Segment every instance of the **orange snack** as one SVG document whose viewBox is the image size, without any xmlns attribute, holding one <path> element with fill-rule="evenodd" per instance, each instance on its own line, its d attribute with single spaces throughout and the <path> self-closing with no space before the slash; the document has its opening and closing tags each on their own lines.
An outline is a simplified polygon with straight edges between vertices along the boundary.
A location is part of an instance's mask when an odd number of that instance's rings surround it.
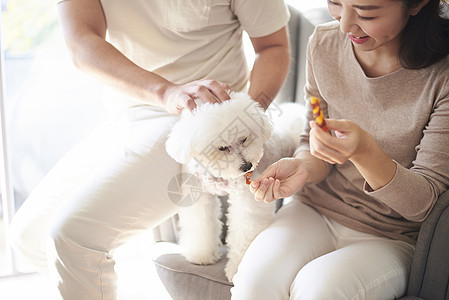
<svg viewBox="0 0 449 300">
<path fill-rule="evenodd" d="M 319 99 L 315 97 L 311 97 L 310 100 L 311 105 L 316 124 L 325 131 L 329 133 L 329 131 L 327 128 L 325 120 L 320 107 L 320 101 Z"/>
<path fill-rule="evenodd" d="M 248 186 L 251 182 L 251 178 L 250 177 L 252 173 L 253 172 L 249 172 L 245 174 L 245 177 L 246 183 Z"/>
</svg>

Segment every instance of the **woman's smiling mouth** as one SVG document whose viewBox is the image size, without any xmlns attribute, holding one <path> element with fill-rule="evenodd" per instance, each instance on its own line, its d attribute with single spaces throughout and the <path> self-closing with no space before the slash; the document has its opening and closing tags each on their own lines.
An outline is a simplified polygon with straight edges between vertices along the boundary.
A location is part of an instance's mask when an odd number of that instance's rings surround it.
<svg viewBox="0 0 449 300">
<path fill-rule="evenodd" d="M 352 39 L 350 40 L 357 44 L 362 44 L 366 42 L 370 37 L 368 36 L 361 37 L 357 37 L 353 35 L 348 35 L 349 39 Z"/>
</svg>

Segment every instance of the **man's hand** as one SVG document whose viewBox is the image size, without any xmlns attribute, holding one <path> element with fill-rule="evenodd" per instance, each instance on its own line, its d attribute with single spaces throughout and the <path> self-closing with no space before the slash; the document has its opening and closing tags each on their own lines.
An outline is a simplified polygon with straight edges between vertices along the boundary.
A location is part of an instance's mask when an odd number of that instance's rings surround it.
<svg viewBox="0 0 449 300">
<path fill-rule="evenodd" d="M 168 86 L 163 94 L 163 101 L 165 109 L 169 112 L 179 114 L 184 109 L 191 111 L 197 106 L 195 100 L 198 99 L 203 102 L 215 103 L 219 103 L 230 99 L 229 92 L 230 94 L 230 88 L 227 84 L 214 80 L 202 79 L 182 85 L 178 85 L 172 84 Z"/>
</svg>

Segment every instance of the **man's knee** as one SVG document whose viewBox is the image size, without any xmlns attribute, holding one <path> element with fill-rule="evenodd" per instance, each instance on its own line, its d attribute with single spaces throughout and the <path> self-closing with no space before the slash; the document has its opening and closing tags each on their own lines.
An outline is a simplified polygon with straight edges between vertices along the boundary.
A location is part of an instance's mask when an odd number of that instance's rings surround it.
<svg viewBox="0 0 449 300">
<path fill-rule="evenodd" d="M 91 234 L 90 230 L 86 229 L 80 220 L 71 216 L 69 216 L 63 219 L 60 219 L 51 226 L 49 232 L 49 236 L 50 244 L 53 249 L 49 250 L 57 251 L 56 252 L 59 257 L 64 252 L 66 256 L 73 251 L 69 250 L 74 247 L 81 246 L 83 245 L 83 241 Z"/>
</svg>

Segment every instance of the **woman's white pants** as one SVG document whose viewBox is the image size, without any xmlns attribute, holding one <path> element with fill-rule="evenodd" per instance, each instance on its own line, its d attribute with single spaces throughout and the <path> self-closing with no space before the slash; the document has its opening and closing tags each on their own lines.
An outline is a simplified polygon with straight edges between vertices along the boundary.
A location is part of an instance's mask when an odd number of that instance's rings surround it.
<svg viewBox="0 0 449 300">
<path fill-rule="evenodd" d="M 273 223 L 256 237 L 246 253 L 233 280 L 232 299 L 243 300 L 260 300 L 293 299 L 316 300 L 347 300 L 354 299 L 389 300 L 398 298 L 405 293 L 414 247 L 406 243 L 358 232 L 343 226 L 322 216 L 310 207 L 293 198 L 291 202 L 280 209 Z"/>
<path fill-rule="evenodd" d="M 165 149 L 165 141 L 169 131 L 177 117 L 167 113 L 151 111 L 147 106 L 129 108 L 125 120 L 105 124 L 65 156 L 49 173 L 32 193 L 19 210 L 12 221 L 10 233 L 15 250 L 23 255 L 41 272 L 57 280 L 59 292 L 64 299 L 116 299 L 116 277 L 114 271 L 113 251 L 133 236 L 157 225 L 175 213 L 178 207 L 168 199 L 167 187 L 171 179 L 181 172 L 181 166 L 167 155 Z"/>
</svg>

